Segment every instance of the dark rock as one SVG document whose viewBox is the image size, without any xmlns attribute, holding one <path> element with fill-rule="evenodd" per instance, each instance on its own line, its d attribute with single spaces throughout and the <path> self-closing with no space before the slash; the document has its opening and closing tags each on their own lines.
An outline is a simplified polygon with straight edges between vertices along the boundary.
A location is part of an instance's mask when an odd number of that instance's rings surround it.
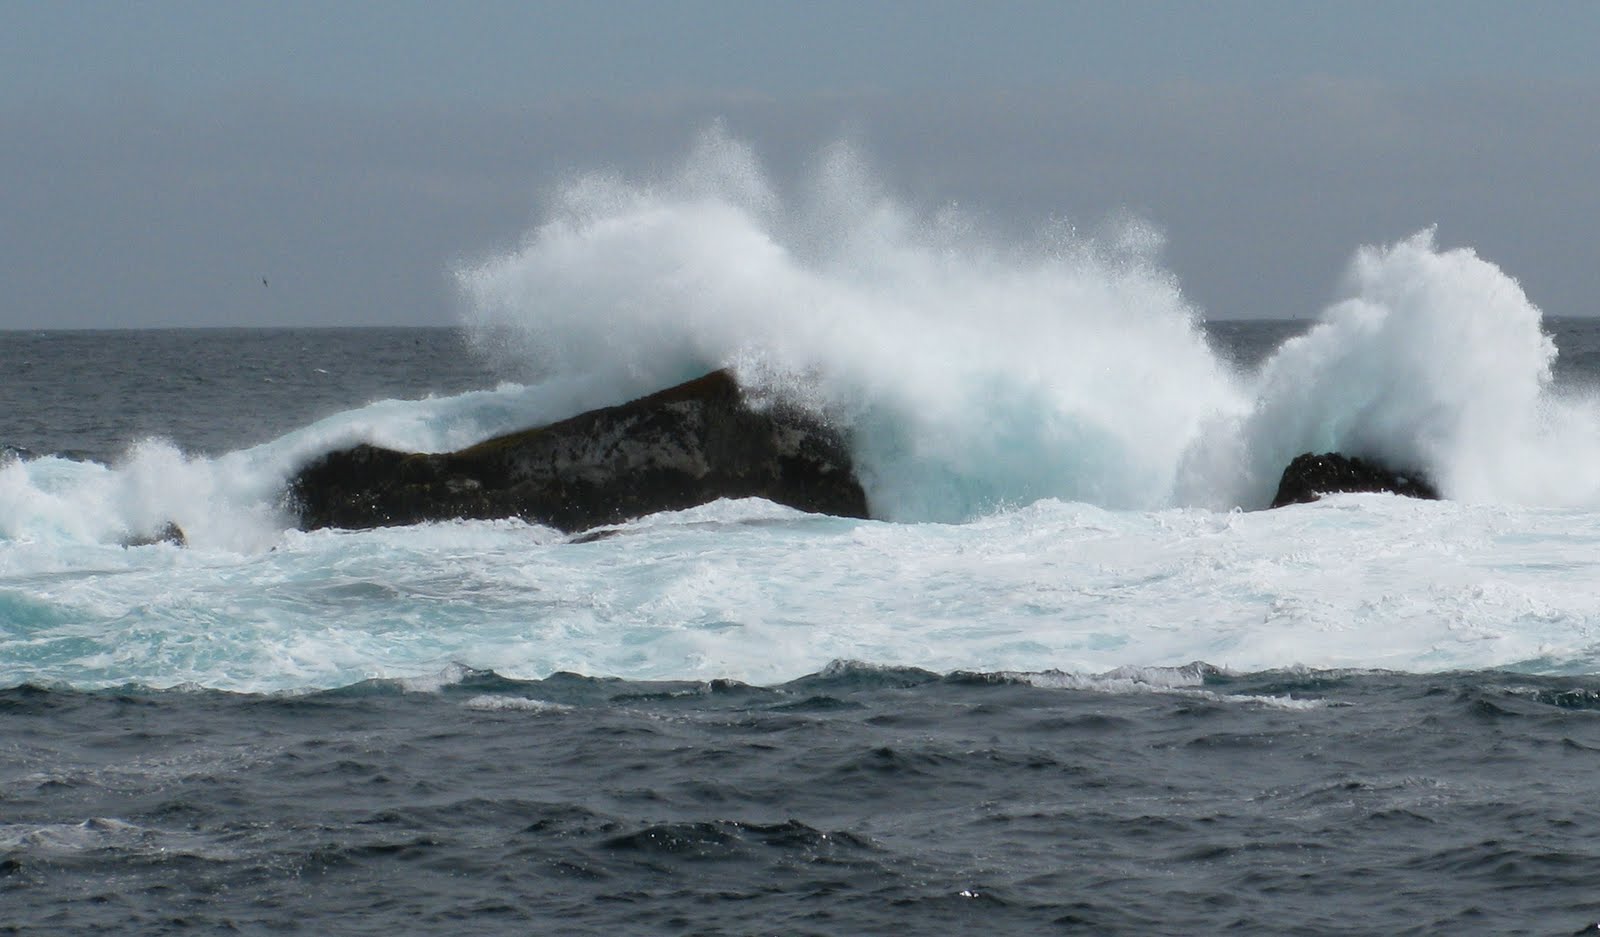
<svg viewBox="0 0 1600 937">
<path fill-rule="evenodd" d="M 622 533 L 622 529 L 614 528 L 600 528 L 572 536 L 567 542 L 571 544 L 587 544 L 609 539 Z"/>
<path fill-rule="evenodd" d="M 1277 493 L 1271 504 L 1272 508 L 1298 503 L 1310 503 L 1327 494 L 1358 492 L 1387 492 L 1421 499 L 1438 500 L 1440 496 L 1431 482 L 1421 473 L 1396 471 L 1372 462 L 1336 453 L 1315 454 L 1305 453 L 1296 457 L 1283 472 Z"/>
<path fill-rule="evenodd" d="M 120 542 L 123 547 L 137 547 L 165 543 L 180 547 L 187 547 L 187 539 L 183 530 L 175 523 L 170 521 L 156 531 L 131 536 Z"/>
<path fill-rule="evenodd" d="M 521 518 L 572 532 L 665 510 L 683 509 L 721 498 L 760 497 L 805 511 L 866 518 L 866 499 L 841 438 L 813 416 L 781 405 L 759 411 L 749 407 L 730 373 L 719 371 L 623 405 L 591 411 L 550 425 L 501 436 L 449 454 L 411 454 L 364 444 L 321 456 L 290 480 L 287 500 L 304 528 L 366 528 L 451 519 Z"/>
</svg>

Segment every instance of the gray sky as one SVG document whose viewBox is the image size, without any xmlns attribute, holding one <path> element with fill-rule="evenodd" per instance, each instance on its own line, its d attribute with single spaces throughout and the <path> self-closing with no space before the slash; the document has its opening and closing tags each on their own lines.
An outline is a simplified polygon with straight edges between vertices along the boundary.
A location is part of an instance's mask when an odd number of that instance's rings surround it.
<svg viewBox="0 0 1600 937">
<path fill-rule="evenodd" d="M 1059 215 L 1087 225 L 1129 210 L 1166 229 L 1168 262 L 1192 300 L 1214 318 L 1310 315 L 1321 309 L 1352 249 L 1437 224 L 1443 245 L 1471 245 L 1513 274 L 1548 315 L 1600 313 L 1600 262 L 1593 233 L 1600 194 L 1600 3 L 1415 3 L 526 3 L 11 3 L 0 6 L 0 328 L 451 323 L 457 311 L 449 265 L 515 241 L 539 214 L 539 194 L 567 174 L 602 167 L 636 172 L 676 161 L 714 118 L 754 146 L 781 182 L 841 135 L 862 147 L 891 190 L 924 207 L 956 201 L 1001 227 L 1022 230 Z"/>
</svg>

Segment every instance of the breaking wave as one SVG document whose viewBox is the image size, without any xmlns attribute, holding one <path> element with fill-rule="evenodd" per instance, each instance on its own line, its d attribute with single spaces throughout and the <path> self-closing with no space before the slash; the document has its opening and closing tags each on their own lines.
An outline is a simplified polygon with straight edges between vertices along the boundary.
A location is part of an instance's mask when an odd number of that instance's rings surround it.
<svg viewBox="0 0 1600 937">
<path fill-rule="evenodd" d="M 542 221 L 513 249 L 459 269 L 469 324 L 481 347 L 528 377 L 593 406 L 631 397 L 720 366 L 734 367 L 749 387 L 816 408 L 850 434 L 875 515 L 897 520 L 958 521 L 1048 497 L 1118 509 L 1261 507 L 1270 499 L 1281 468 L 1298 452 L 1335 450 L 1430 474 L 1449 497 L 1475 500 L 1588 505 L 1600 499 L 1594 407 L 1551 395 L 1552 343 L 1516 281 L 1469 249 L 1440 249 L 1430 228 L 1391 245 L 1358 249 L 1336 301 L 1309 333 L 1286 343 L 1257 373 L 1240 373 L 1208 347 L 1199 316 L 1160 261 L 1161 235 L 1146 223 L 1122 218 L 1087 234 L 1057 223 L 1023 240 L 999 237 L 953 207 L 920 212 L 891 197 L 847 146 L 824 150 L 811 177 L 789 194 L 777 191 L 748 147 L 716 128 L 704 133 L 681 167 L 654 180 L 585 175 L 557 190 Z"/>
<path fill-rule="evenodd" d="M 1257 370 L 1242 372 L 1209 346 L 1200 318 L 1161 261 L 1162 235 L 1138 219 L 1116 219 L 1088 232 L 1057 222 L 1024 238 L 1001 236 L 952 206 L 923 211 L 896 199 L 847 145 L 825 148 L 804 181 L 780 192 L 746 145 L 716 127 L 702 134 L 681 165 L 653 179 L 584 174 L 553 191 L 542 218 L 514 248 L 457 268 L 466 326 L 479 349 L 522 382 L 446 398 L 380 401 L 324 419 L 261 445 L 212 458 L 188 455 L 164 440 L 136 440 L 114 466 L 0 450 L 0 539 L 107 543 L 176 520 L 195 545 L 254 551 L 272 545 L 288 524 L 277 499 L 289 474 L 315 454 L 359 441 L 432 452 L 638 396 L 719 367 L 732 367 L 758 399 L 782 398 L 820 412 L 850 438 L 874 516 L 890 520 L 962 522 L 1049 498 L 1121 510 L 1264 507 L 1282 468 L 1297 452 L 1337 450 L 1430 475 L 1448 498 L 1476 502 L 1569 507 L 1600 505 L 1600 411 L 1591 399 L 1556 394 L 1550 381 L 1555 349 L 1518 282 L 1469 249 L 1440 249 L 1432 229 L 1354 254 L 1338 300 L 1305 335 L 1287 341 Z"/>
</svg>

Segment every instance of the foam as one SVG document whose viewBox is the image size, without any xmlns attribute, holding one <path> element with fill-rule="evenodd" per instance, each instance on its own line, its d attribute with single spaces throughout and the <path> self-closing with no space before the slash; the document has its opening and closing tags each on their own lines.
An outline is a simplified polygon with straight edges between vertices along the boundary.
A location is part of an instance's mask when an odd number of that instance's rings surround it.
<svg viewBox="0 0 1600 937">
<path fill-rule="evenodd" d="M 544 714 L 551 714 L 568 711 L 574 708 L 570 705 L 523 697 L 514 697 L 487 695 L 471 697 L 462 704 L 464 708 L 489 712 L 524 712 Z"/>
<path fill-rule="evenodd" d="M 764 502 L 723 502 L 631 525 L 622 536 L 579 546 L 546 529 L 511 523 L 471 522 L 368 531 L 295 533 L 265 555 L 104 547 L 53 551 L 29 544 L 0 544 L 0 686 L 26 682 L 83 687 L 196 685 L 251 692 L 351 686 L 375 679 L 423 693 L 446 689 L 474 670 L 530 681 L 561 671 L 639 680 L 732 680 L 772 687 L 843 660 L 927 671 L 1033 674 L 1030 680 L 1081 689 L 1210 692 L 1201 670 L 1173 665 L 1200 659 L 1234 674 L 1295 667 L 1385 669 L 1416 672 L 1503 667 L 1539 672 L 1591 672 L 1600 646 L 1600 600 L 1592 586 L 1592 558 L 1600 538 L 1589 512 L 1415 501 L 1367 494 L 1277 511 L 1222 514 L 1193 508 L 1131 513 L 1051 500 L 963 525 L 903 524 L 779 514 Z"/>
</svg>

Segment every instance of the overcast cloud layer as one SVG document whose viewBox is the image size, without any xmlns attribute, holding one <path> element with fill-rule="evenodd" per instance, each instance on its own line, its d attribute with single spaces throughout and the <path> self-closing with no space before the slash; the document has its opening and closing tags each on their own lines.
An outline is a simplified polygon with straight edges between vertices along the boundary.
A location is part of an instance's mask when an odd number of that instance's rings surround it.
<svg viewBox="0 0 1600 937">
<path fill-rule="evenodd" d="M 1167 231 L 1167 260 L 1193 302 L 1214 318 L 1307 316 L 1317 313 L 1357 244 L 1396 240 L 1433 223 L 1444 246 L 1470 245 L 1514 275 L 1548 315 L 1585 315 L 1600 311 L 1600 265 L 1592 232 L 1600 207 L 1600 81 L 1588 74 L 1487 65 L 1476 77 L 1463 59 L 1449 74 L 1413 75 L 1396 68 L 1375 78 L 1286 74 L 1282 63 L 1256 74 L 1154 67 L 1147 81 L 1122 69 L 1104 78 L 1038 75 L 1003 89 L 977 70 L 964 82 L 954 61 L 935 85 L 889 63 L 874 84 L 867 50 L 833 52 L 842 65 L 807 82 L 793 67 L 776 65 L 766 86 L 710 74 L 651 87 L 637 60 L 617 59 L 634 78 L 582 91 L 583 65 L 566 87 L 474 94 L 470 82 L 432 94 L 392 89 L 381 94 L 331 72 L 320 91 L 301 82 L 271 82 L 271 50 L 235 85 L 174 85 L 168 73 L 115 88 L 33 81 L 13 62 L 11 92 L 0 92 L 0 284 L 0 328 L 451 323 L 457 311 L 449 267 L 514 242 L 538 216 L 540 195 L 572 173 L 599 168 L 641 173 L 677 161 L 698 131 L 717 119 L 756 148 L 782 188 L 820 148 L 842 137 L 859 145 L 891 191 L 924 208 L 956 202 L 998 229 L 1024 231 L 1055 217 L 1091 227 L 1110 214 L 1133 212 Z M 1264 62 L 1241 34 L 1240 58 Z"/>
</svg>

